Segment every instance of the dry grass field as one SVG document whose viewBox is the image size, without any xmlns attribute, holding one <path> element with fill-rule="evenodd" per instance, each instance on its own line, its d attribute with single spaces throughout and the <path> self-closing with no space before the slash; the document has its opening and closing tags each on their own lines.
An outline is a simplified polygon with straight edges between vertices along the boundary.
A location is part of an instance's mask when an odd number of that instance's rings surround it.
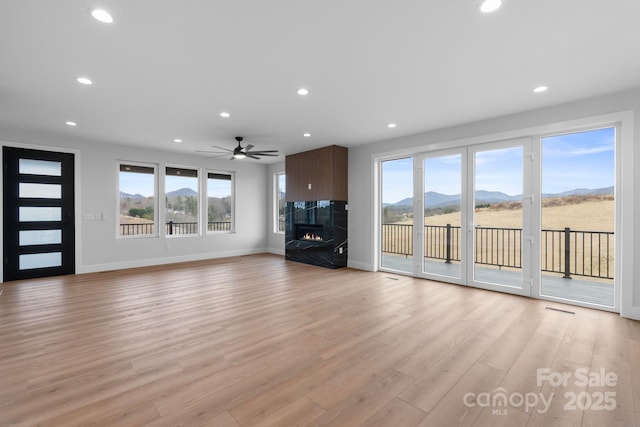
<svg viewBox="0 0 640 427">
<path fill-rule="evenodd" d="M 542 229 L 556 229 L 560 230 L 569 227 L 574 230 L 595 231 L 614 231 L 614 199 L 586 198 L 583 202 L 573 203 L 553 203 L 558 199 L 547 199 L 550 203 L 545 203 L 542 208 Z M 476 218 L 475 223 L 484 227 L 522 228 L 522 208 L 508 209 L 509 204 L 498 204 L 493 207 L 476 209 Z M 460 226 L 460 216 L 459 212 L 437 215 L 425 218 L 425 225 L 444 225 L 448 224 Z"/>
</svg>

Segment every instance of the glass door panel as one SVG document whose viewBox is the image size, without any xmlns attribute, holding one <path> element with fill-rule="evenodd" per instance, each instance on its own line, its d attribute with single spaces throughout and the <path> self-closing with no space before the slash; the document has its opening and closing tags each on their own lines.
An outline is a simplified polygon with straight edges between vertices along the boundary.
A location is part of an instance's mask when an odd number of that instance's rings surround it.
<svg viewBox="0 0 640 427">
<path fill-rule="evenodd" d="M 423 161 L 424 209 L 423 258 L 423 271 L 426 275 L 441 276 L 457 279 L 462 279 L 464 257 L 462 225 L 462 214 L 461 195 L 463 191 L 462 184 L 462 171 L 463 157 L 462 153 L 428 156 Z"/>
<path fill-rule="evenodd" d="M 615 223 L 615 127 L 551 136 L 542 138 L 541 173 L 540 286 L 540 296 L 556 298 L 609 307 L 613 307 L 615 299 L 614 273 Z"/>
<path fill-rule="evenodd" d="M 473 211 L 470 231 L 472 244 L 469 249 L 473 253 L 472 276 L 472 285 L 486 288 L 528 294 L 529 288 L 525 291 L 523 285 L 523 227 L 524 145 L 508 146 L 493 145 L 489 148 L 480 148 L 472 150 L 473 187 L 472 202 Z"/>
<path fill-rule="evenodd" d="M 413 157 L 381 161 L 381 207 L 380 262 L 381 268 L 407 273 L 413 273 L 413 252 L 414 220 L 413 181 L 414 177 L 413 164 Z"/>
</svg>

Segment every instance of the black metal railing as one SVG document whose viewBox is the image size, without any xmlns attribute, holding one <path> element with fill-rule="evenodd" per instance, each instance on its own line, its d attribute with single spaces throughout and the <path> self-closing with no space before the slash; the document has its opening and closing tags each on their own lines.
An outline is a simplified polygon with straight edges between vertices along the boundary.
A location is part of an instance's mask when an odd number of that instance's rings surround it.
<svg viewBox="0 0 640 427">
<path fill-rule="evenodd" d="M 426 258 L 439 259 L 443 260 L 447 263 L 460 260 L 460 227 L 452 226 L 448 224 L 444 226 L 437 226 L 429 225 L 425 226 L 424 255 Z"/>
<path fill-rule="evenodd" d="M 562 273 L 564 278 L 570 278 L 571 275 L 613 279 L 614 265 L 614 232 L 572 230 L 568 227 L 563 230 L 551 230 L 543 229 L 541 239 L 542 252 L 541 261 L 541 270 L 547 272 Z"/>
<path fill-rule="evenodd" d="M 568 227 L 562 230 L 541 230 L 541 270 L 545 272 L 560 273 L 565 278 L 580 276 L 607 279 L 613 279 L 614 243 L 614 232 L 572 230 Z M 476 264 L 513 268 L 522 268 L 522 229 L 516 228 L 484 227 L 477 226 L 475 230 L 474 260 Z M 424 254 L 425 258 L 442 260 L 447 263 L 460 261 L 461 244 L 460 227 L 448 224 L 444 226 L 425 225 L 424 230 Z M 381 242 L 382 252 L 409 256 L 413 255 L 413 224 L 382 224 L 382 235 Z"/>
<path fill-rule="evenodd" d="M 475 263 L 479 264 L 503 267 L 522 268 L 521 257 L 522 247 L 521 243 L 522 237 L 522 229 L 512 228 L 480 227 L 478 225 L 475 229 Z"/>
<path fill-rule="evenodd" d="M 135 223 L 133 224 L 120 224 L 120 236 L 137 235 L 153 235 L 155 231 L 155 223 Z"/>
<path fill-rule="evenodd" d="M 155 232 L 155 223 L 137 223 L 135 224 L 120 224 L 120 235 L 125 236 L 132 236 L 153 235 Z M 181 235 L 198 234 L 198 222 L 176 222 L 170 221 L 165 224 L 165 233 L 168 235 Z M 231 221 L 209 221 L 207 225 L 207 231 L 215 232 L 218 231 L 231 231 Z"/>
<path fill-rule="evenodd" d="M 207 226 L 207 230 L 210 231 L 231 231 L 231 222 L 229 221 L 209 221 Z"/>
<path fill-rule="evenodd" d="M 406 256 L 413 255 L 413 225 L 409 224 L 382 224 L 382 252 L 394 254 L 404 255 Z"/>
</svg>

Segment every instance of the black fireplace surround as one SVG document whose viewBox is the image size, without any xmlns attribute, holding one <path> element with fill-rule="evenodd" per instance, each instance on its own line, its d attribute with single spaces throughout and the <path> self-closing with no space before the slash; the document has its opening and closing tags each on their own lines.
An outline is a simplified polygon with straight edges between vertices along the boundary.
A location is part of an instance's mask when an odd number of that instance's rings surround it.
<svg viewBox="0 0 640 427">
<path fill-rule="evenodd" d="M 295 202 L 287 202 L 285 206 L 285 254 L 287 260 L 331 268 L 347 267 L 347 203 L 343 201 L 297 201 Z"/>
</svg>

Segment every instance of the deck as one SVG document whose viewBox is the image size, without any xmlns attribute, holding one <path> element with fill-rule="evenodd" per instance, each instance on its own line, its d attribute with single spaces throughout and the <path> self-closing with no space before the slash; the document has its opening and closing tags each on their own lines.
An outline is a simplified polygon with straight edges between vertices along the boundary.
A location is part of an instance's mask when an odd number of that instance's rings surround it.
<svg viewBox="0 0 640 427">
<path fill-rule="evenodd" d="M 595 280 L 589 280 L 577 277 L 565 279 L 558 275 L 543 273 L 541 277 L 541 295 L 551 297 L 609 307 L 614 307 L 615 296 L 613 281 Z M 482 266 L 476 266 L 476 280 L 484 282 L 500 284 L 509 286 L 521 282 L 521 270 L 507 269 L 500 269 L 496 267 Z M 412 272 L 412 258 L 401 255 L 382 254 L 382 265 L 386 269 L 408 272 Z M 426 260 L 426 265 L 429 273 L 451 277 L 460 277 L 460 263 L 447 264 L 442 261 L 432 261 Z"/>
</svg>

